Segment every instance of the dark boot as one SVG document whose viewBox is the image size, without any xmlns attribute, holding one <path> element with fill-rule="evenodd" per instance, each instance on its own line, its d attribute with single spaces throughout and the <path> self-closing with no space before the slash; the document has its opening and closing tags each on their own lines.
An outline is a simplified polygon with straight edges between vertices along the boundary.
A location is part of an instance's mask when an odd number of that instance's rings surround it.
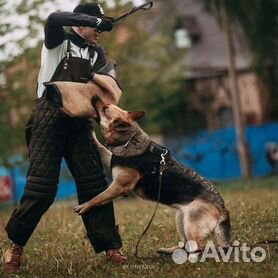
<svg viewBox="0 0 278 278">
<path fill-rule="evenodd" d="M 106 251 L 106 255 L 107 261 L 111 262 L 115 264 L 122 264 L 127 263 L 127 256 L 126 258 L 120 249 L 111 249 Z"/>
<path fill-rule="evenodd" d="M 10 246 L 5 252 L 2 258 L 3 264 L 4 272 L 15 273 L 13 272 L 18 272 L 20 269 L 21 264 L 23 256 L 24 250 L 23 252 L 23 247 L 12 242 Z"/>
</svg>

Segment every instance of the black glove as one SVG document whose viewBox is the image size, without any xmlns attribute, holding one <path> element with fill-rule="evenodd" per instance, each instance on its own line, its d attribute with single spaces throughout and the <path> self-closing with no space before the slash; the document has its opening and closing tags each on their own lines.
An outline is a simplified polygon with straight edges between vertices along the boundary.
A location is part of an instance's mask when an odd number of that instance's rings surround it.
<svg viewBox="0 0 278 278">
<path fill-rule="evenodd" d="M 96 28 L 98 32 L 106 32 L 104 31 L 110 32 L 112 30 L 113 26 L 112 19 L 102 18 L 98 18 L 98 22 Z"/>
</svg>

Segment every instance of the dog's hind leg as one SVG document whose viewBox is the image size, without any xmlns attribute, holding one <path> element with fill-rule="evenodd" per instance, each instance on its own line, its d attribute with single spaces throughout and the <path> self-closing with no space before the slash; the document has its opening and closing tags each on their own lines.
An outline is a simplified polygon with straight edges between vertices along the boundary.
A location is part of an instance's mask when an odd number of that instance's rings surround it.
<svg viewBox="0 0 278 278">
<path fill-rule="evenodd" d="M 214 231 L 217 242 L 217 244 L 221 247 L 228 247 L 230 246 L 231 236 L 231 227 L 229 213 L 227 210 L 223 210 L 221 213 Z"/>
<path fill-rule="evenodd" d="M 176 225 L 178 233 L 180 238 L 180 242 L 179 245 L 174 246 L 169 248 L 161 248 L 157 250 L 158 253 L 163 254 L 172 254 L 175 250 L 179 248 L 183 248 L 186 241 L 186 237 L 184 233 L 183 217 L 183 212 L 180 210 L 178 210 L 176 214 Z"/>
<path fill-rule="evenodd" d="M 219 217 L 219 213 L 217 209 L 214 205 L 202 200 L 195 200 L 187 205 L 183 206 L 184 218 L 184 232 L 186 236 L 187 240 L 186 250 L 193 253 L 201 249 L 205 239 L 214 231 L 217 224 L 217 221 Z M 191 254 L 190 256 L 194 256 L 197 254 Z"/>
</svg>

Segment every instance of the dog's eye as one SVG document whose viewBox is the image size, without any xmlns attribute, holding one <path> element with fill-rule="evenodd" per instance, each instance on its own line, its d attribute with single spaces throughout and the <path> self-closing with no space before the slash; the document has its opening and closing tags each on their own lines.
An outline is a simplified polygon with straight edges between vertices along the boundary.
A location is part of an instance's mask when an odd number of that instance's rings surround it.
<svg viewBox="0 0 278 278">
<path fill-rule="evenodd" d="M 122 124 L 124 123 L 116 125 L 117 128 L 126 128 L 130 125 L 126 124 Z"/>
<path fill-rule="evenodd" d="M 128 123 L 124 122 L 119 122 L 117 121 L 114 123 L 115 127 L 115 128 L 120 129 L 125 129 L 129 127 L 130 125 Z"/>
</svg>

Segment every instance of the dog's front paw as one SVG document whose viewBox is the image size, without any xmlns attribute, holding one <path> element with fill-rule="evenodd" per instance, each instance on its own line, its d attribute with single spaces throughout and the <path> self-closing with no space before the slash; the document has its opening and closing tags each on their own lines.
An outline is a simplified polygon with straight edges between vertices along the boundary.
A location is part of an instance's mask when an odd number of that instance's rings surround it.
<svg viewBox="0 0 278 278">
<path fill-rule="evenodd" d="M 80 215 L 82 215 L 90 209 L 89 207 L 86 203 L 84 204 L 78 205 L 73 208 L 74 212 Z"/>
</svg>

